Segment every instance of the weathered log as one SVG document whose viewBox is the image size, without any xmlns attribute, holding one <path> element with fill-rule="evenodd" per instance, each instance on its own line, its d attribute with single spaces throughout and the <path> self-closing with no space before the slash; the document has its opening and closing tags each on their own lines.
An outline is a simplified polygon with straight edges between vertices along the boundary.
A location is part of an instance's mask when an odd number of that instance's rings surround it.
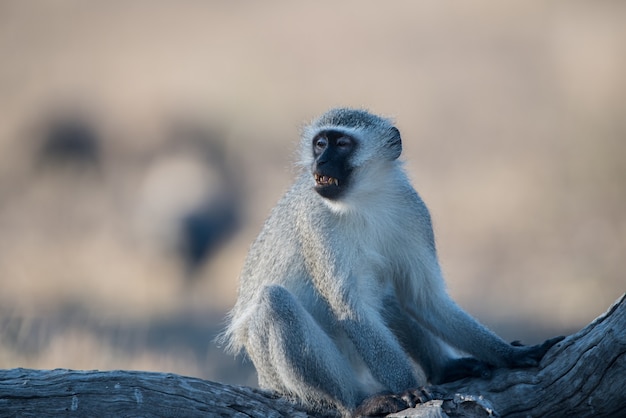
<svg viewBox="0 0 626 418">
<path fill-rule="evenodd" d="M 59 417 L 63 416 L 82 417 L 215 417 L 308 417 L 312 416 L 293 404 L 264 391 L 247 387 L 227 385 L 195 378 L 163 373 L 128 371 L 76 371 L 63 369 L 51 370 L 13 369 L 0 371 L 0 417 Z"/>
<path fill-rule="evenodd" d="M 613 417 L 626 416 L 626 294 L 607 311 L 580 332 L 565 339 L 550 350 L 537 369 L 496 370 L 490 380 L 467 379 L 431 388 L 439 399 L 399 413 L 393 416 L 426 417 L 482 417 L 486 416 L 519 417 L 540 416 Z M 222 416 L 245 417 L 307 417 L 315 415 L 268 392 L 252 388 L 226 385 L 190 377 L 162 373 L 127 371 L 92 371 L 11 369 L 0 371 L 0 417 L 116 416 L 133 417 L 201 417 Z"/>
<path fill-rule="evenodd" d="M 496 370 L 490 380 L 467 379 L 439 386 L 432 389 L 442 401 L 437 402 L 439 408 L 422 405 L 412 410 L 408 410 L 393 416 L 422 417 L 448 416 L 479 417 L 491 416 L 514 417 L 626 417 L 626 295 L 623 295 L 609 310 L 579 332 L 570 336 L 551 349 L 542 360 L 537 369 Z"/>
</svg>

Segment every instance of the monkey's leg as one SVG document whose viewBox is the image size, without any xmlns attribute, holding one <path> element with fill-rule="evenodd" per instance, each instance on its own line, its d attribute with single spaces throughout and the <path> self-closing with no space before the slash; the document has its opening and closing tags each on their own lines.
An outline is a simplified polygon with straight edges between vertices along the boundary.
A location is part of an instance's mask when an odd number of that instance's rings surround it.
<svg viewBox="0 0 626 418">
<path fill-rule="evenodd" d="M 397 302 L 391 298 L 385 298 L 385 314 L 388 324 L 400 341 L 403 347 L 420 366 L 426 374 L 427 379 L 434 385 L 467 377 L 474 377 L 489 378 L 491 374 L 491 367 L 486 363 L 471 357 L 456 358 L 452 356 L 448 348 L 444 346 L 439 339 L 423 325 L 410 316 L 407 312 L 403 310 Z"/>
<path fill-rule="evenodd" d="M 403 340 L 406 344 L 406 349 L 411 355 L 421 366 L 427 375 L 428 379 L 431 384 L 439 384 L 457 380 L 468 377 L 479 377 L 485 379 L 490 378 L 492 374 L 492 367 L 487 363 L 472 357 L 456 357 L 452 356 L 450 349 L 443 344 L 435 335 L 422 325 L 413 319 L 409 319 L 409 322 L 404 330 Z"/>
<path fill-rule="evenodd" d="M 349 410 L 353 409 L 361 398 L 353 371 L 348 361 L 341 353 L 334 342 L 288 290 L 280 286 L 272 285 L 262 289 L 256 313 L 252 315 L 249 327 L 249 354 L 253 361 L 257 370 L 261 387 L 272 389 L 287 395 L 295 396 L 309 404 L 313 404 L 315 399 L 324 398 L 332 403 Z"/>
</svg>

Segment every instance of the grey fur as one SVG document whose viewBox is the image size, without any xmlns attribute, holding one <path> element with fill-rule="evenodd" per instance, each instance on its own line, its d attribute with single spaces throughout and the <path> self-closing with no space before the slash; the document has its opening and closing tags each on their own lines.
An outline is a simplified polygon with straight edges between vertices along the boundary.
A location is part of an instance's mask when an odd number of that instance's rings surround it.
<svg viewBox="0 0 626 418">
<path fill-rule="evenodd" d="M 442 380 L 448 367 L 456 364 L 450 346 L 494 366 L 532 366 L 544 354 L 537 348 L 510 345 L 485 328 L 456 305 L 447 294 L 438 261 L 429 212 L 410 183 L 398 159 L 401 149 L 400 134 L 390 121 L 362 110 L 332 109 L 303 130 L 301 172 L 292 187 L 274 208 L 249 252 L 241 276 L 238 300 L 230 315 L 230 323 L 224 335 L 230 351 L 235 353 L 245 349 L 257 369 L 260 386 L 297 399 L 312 408 L 331 403 L 347 414 L 369 396 L 384 390 L 396 392 Z M 312 171 L 311 139 L 323 129 L 340 130 L 356 139 L 356 149 L 349 162 L 354 169 L 349 192 L 338 201 L 330 201 L 315 193 Z"/>
</svg>

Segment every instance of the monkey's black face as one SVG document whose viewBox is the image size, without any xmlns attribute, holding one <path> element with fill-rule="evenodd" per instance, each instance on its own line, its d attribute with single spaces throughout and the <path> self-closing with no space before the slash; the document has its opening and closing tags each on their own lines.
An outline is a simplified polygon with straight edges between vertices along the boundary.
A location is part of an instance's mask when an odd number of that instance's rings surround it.
<svg viewBox="0 0 626 418">
<path fill-rule="evenodd" d="M 355 139 L 342 132 L 333 130 L 327 130 L 319 133 L 315 136 L 312 142 L 312 149 L 314 157 L 314 161 L 312 169 L 314 178 L 316 183 L 315 189 L 322 197 L 333 200 L 340 198 L 348 188 L 352 169 L 349 164 L 349 158 L 354 152 L 357 147 Z"/>
</svg>

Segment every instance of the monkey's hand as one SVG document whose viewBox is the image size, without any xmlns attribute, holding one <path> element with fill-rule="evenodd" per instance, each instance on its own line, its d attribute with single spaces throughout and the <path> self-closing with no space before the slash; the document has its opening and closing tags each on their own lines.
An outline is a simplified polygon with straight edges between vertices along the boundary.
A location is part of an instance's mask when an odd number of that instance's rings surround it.
<svg viewBox="0 0 626 418">
<path fill-rule="evenodd" d="M 544 343 L 532 346 L 524 346 L 519 341 L 515 341 L 510 344 L 516 348 L 516 352 L 510 360 L 509 367 L 516 368 L 534 367 L 538 365 L 540 360 L 541 360 L 550 348 L 565 338 L 563 335 L 546 340 Z"/>
<path fill-rule="evenodd" d="M 400 394 L 386 393 L 377 394 L 365 399 L 357 409 L 353 412 L 353 417 L 368 417 L 385 416 L 389 414 L 401 411 L 405 409 L 414 407 L 418 404 L 434 399 L 435 394 L 425 387 L 418 387 L 420 388 L 410 389 Z"/>
</svg>

